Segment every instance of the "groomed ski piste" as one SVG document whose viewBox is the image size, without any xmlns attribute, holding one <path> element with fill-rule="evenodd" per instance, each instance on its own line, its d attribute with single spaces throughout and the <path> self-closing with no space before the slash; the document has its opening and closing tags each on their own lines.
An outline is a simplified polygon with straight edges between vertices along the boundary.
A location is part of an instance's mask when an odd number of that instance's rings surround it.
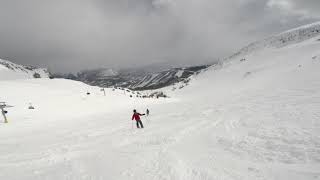
<svg viewBox="0 0 320 180">
<path fill-rule="evenodd" d="M 0 179 L 15 180 L 129 180 L 161 180 L 212 180 L 216 179 L 231 180 L 265 179 L 272 180 L 307 180 L 320 179 L 320 36 L 316 35 L 300 42 L 292 43 L 280 48 L 266 48 L 235 56 L 194 77 L 189 85 L 179 90 L 171 91 L 172 87 L 164 88 L 171 98 L 147 99 L 131 98 L 119 90 L 106 89 L 106 96 L 96 87 L 92 87 L 79 82 L 57 79 L 27 79 L 5 80 L 0 82 L 0 101 L 5 101 L 14 107 L 7 109 L 9 123 L 0 123 Z M 150 116 L 141 118 L 146 128 L 142 129 L 132 128 L 131 116 L 133 108 L 144 114 L 147 107 L 150 111 Z M 29 102 L 36 108 L 32 110 L 28 110 Z"/>
</svg>

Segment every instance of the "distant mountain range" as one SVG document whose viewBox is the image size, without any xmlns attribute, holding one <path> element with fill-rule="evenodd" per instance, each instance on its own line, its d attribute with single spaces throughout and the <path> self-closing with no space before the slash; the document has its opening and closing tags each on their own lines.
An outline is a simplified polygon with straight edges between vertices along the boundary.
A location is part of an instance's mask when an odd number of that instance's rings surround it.
<svg viewBox="0 0 320 180">
<path fill-rule="evenodd" d="M 82 71 L 76 74 L 51 74 L 47 69 L 43 68 L 39 68 L 35 67 L 16 64 L 9 61 L 0 59 L 0 80 L 28 79 L 29 78 L 61 78 L 75 80 L 83 82 L 90 85 L 102 87 L 116 87 L 127 88 L 133 90 L 150 90 L 157 89 L 172 85 L 179 82 L 185 82 L 185 84 L 190 81 L 190 77 L 199 73 L 206 70 L 210 65 L 206 65 L 186 67 L 173 68 L 155 67 L 134 68 L 130 69 L 122 69 L 118 70 L 105 68 L 90 70 Z"/>
<path fill-rule="evenodd" d="M 210 65 L 203 65 L 199 66 L 195 66 L 180 68 L 170 68 L 165 70 L 161 70 L 156 72 L 151 72 L 147 69 L 129 69 L 117 70 L 104 68 L 84 71 L 80 72 L 75 75 L 71 74 L 59 74 L 53 75 L 57 78 L 63 78 L 81 81 L 87 84 L 95 86 L 106 87 L 119 87 L 128 88 L 134 90 L 148 90 L 157 89 L 178 83 L 183 81 L 188 82 L 190 77 L 199 73 L 206 70 Z"/>
</svg>

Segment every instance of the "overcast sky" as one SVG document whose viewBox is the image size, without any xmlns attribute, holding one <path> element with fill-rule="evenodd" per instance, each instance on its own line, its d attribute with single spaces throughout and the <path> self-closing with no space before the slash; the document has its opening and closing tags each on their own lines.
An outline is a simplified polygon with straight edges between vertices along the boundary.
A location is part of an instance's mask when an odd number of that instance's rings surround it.
<svg viewBox="0 0 320 180">
<path fill-rule="evenodd" d="M 21 64 L 48 67 L 55 72 L 73 72 L 85 69 L 104 67 L 120 68 L 134 67 L 163 62 L 184 65 L 199 64 L 227 56 L 251 42 L 288 29 L 320 20 L 320 0 L 0 0 L 0 57 Z"/>
</svg>

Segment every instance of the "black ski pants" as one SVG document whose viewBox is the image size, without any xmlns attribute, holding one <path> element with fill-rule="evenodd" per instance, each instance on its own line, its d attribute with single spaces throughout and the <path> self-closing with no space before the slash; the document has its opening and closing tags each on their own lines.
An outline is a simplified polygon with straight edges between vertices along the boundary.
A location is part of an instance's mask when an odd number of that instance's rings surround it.
<svg viewBox="0 0 320 180">
<path fill-rule="evenodd" d="M 141 125 L 141 128 L 144 128 L 143 124 L 141 120 L 136 120 L 137 129 L 138 127 L 139 129 Z M 140 126 L 139 127 L 139 125 L 140 125 Z"/>
</svg>

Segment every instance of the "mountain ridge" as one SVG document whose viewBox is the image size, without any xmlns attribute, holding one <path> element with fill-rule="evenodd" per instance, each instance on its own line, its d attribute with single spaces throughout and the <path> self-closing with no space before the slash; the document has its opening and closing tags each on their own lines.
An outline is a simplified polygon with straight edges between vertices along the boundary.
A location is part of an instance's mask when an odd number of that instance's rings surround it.
<svg viewBox="0 0 320 180">
<path fill-rule="evenodd" d="M 59 78 L 63 78 L 77 80 L 85 83 L 91 85 L 103 87 L 119 87 L 128 88 L 134 90 L 149 90 L 162 88 L 180 82 L 184 81 L 188 81 L 191 76 L 198 74 L 206 69 L 212 65 L 201 65 L 199 66 L 184 67 L 174 68 L 170 68 L 165 70 L 161 70 L 156 72 L 150 72 L 147 70 L 131 69 L 121 70 L 117 70 L 105 68 L 96 69 L 83 71 L 78 73 L 75 75 L 69 74 L 61 75 L 57 74 L 55 77 Z M 107 75 L 103 73 L 108 71 Z"/>
<path fill-rule="evenodd" d="M 226 60 L 234 58 L 239 56 L 243 56 L 266 48 L 281 48 L 286 46 L 292 44 L 298 43 L 312 38 L 320 35 L 320 21 L 314 23 L 305 25 L 285 31 L 268 37 L 251 43 L 248 45 L 242 48 L 237 52 L 226 58 L 224 59 Z"/>
<path fill-rule="evenodd" d="M 0 80 L 8 80 L 21 79 L 40 78 L 49 78 L 50 76 L 50 74 L 48 70 L 44 68 L 38 68 L 33 66 L 29 66 L 16 64 L 10 61 L 6 60 L 0 59 Z"/>
</svg>

